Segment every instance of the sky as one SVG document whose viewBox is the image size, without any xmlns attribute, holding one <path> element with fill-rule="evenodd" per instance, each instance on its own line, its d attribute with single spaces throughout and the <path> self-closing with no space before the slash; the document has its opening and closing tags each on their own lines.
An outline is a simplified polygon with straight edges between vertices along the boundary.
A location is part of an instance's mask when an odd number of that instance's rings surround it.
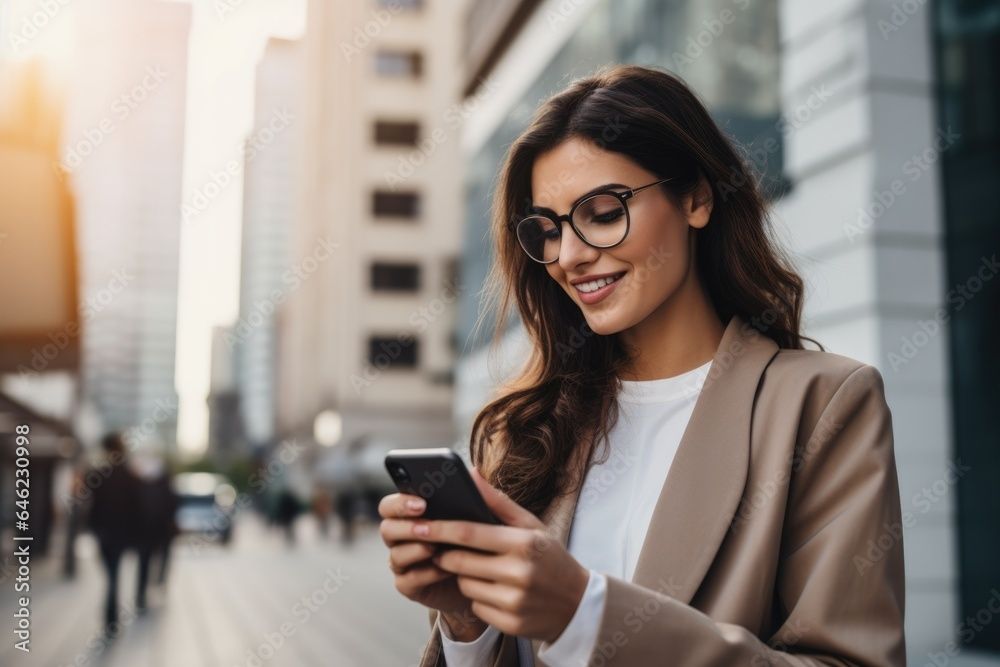
<svg viewBox="0 0 1000 667">
<path fill-rule="evenodd" d="M 184 170 L 184 201 L 190 201 L 193 193 L 204 186 L 210 173 L 239 155 L 239 148 L 252 127 L 254 69 L 270 36 L 293 38 L 303 35 L 307 0 L 167 0 L 192 4 L 193 22 L 190 36 Z M 238 308 L 242 182 L 236 178 L 205 210 L 182 226 L 175 381 L 179 396 L 178 437 L 181 452 L 193 456 L 205 447 L 207 440 L 209 375 L 212 327 L 231 324 L 238 318 Z M 40 54 L 58 71 L 68 66 L 72 52 L 76 13 L 95 9 L 91 0 L 0 0 L 0 28 L 16 28 L 23 16 L 35 16 L 38 28 L 26 44 L 0 43 L 0 54 L 5 58 L 29 58 Z"/>
<path fill-rule="evenodd" d="M 294 38 L 303 34 L 305 18 L 305 0 L 193 0 L 194 13 L 189 58 L 189 79 L 184 188 L 184 201 L 190 201 L 193 192 L 205 184 L 206 175 L 235 158 L 252 125 L 254 69 L 269 36 Z M 207 210 L 182 228 L 176 378 L 179 400 L 178 438 L 181 449 L 193 453 L 206 446 L 208 417 L 206 398 L 208 394 L 212 327 L 231 324 L 238 318 L 240 227 L 242 208 L 242 184 L 237 182 L 226 188 Z"/>
</svg>

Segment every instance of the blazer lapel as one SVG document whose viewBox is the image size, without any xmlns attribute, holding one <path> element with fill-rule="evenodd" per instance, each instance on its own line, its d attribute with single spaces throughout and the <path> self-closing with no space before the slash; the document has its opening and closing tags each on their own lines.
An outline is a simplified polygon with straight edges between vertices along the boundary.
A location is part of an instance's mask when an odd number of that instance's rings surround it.
<svg viewBox="0 0 1000 667">
<path fill-rule="evenodd" d="M 633 577 L 634 583 L 666 594 L 685 604 L 690 602 L 708 570 L 728 530 L 745 488 L 749 465 L 751 417 L 757 388 L 762 373 L 778 350 L 777 344 L 734 315 L 727 326 L 655 506 Z"/>
<path fill-rule="evenodd" d="M 633 576 L 634 583 L 666 594 L 684 603 L 689 603 L 705 575 L 728 530 L 743 493 L 748 473 L 751 417 L 757 386 L 764 370 L 778 350 L 777 344 L 749 325 L 738 315 L 733 315 L 725 330 L 654 509 Z M 581 488 L 574 492 L 556 497 L 540 518 L 546 524 L 549 534 L 566 548 Z M 536 665 L 541 640 L 531 639 Z"/>
</svg>

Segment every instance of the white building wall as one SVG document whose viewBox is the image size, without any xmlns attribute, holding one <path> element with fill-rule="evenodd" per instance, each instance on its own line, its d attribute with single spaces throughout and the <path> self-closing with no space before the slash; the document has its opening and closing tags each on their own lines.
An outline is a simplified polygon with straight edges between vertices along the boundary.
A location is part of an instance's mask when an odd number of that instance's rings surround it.
<svg viewBox="0 0 1000 667">
<path fill-rule="evenodd" d="M 775 214 L 807 281 L 805 333 L 820 340 L 828 349 L 876 365 L 883 374 L 893 421 L 904 523 L 904 540 L 907 583 L 907 633 L 909 662 L 924 665 L 930 653 L 943 650 L 957 624 L 954 489 L 946 329 L 930 337 L 910 360 L 901 339 L 923 341 L 921 323 L 944 305 L 945 279 L 941 195 L 936 160 L 930 159 L 924 169 L 919 156 L 936 145 L 933 51 L 926 7 L 919 10 L 893 31 L 893 4 L 876 0 L 841 0 L 825 3 L 785 0 L 781 1 L 782 89 L 783 114 L 788 120 L 785 169 L 794 190 L 777 204 Z"/>
</svg>

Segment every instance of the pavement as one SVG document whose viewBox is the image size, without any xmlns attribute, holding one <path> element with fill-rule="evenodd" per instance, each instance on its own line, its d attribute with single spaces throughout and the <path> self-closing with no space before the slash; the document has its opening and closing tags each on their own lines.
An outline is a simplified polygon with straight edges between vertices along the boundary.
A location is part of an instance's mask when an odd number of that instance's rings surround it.
<svg viewBox="0 0 1000 667">
<path fill-rule="evenodd" d="M 12 615 L 15 608 L 13 582 L 8 577 L 0 598 L 4 642 L 0 649 L 0 665 L 7 667 L 171 667 L 360 666 L 371 667 L 416 665 L 429 630 L 425 609 L 397 594 L 387 564 L 387 552 L 373 522 L 360 526 L 353 544 L 340 546 L 335 531 L 324 539 L 308 517 L 298 522 L 296 545 L 289 546 L 280 532 L 270 529 L 254 516 L 241 518 L 229 547 L 188 537 L 176 541 L 166 587 L 150 589 L 148 610 L 140 616 L 134 609 L 136 564 L 134 556 L 127 556 L 120 577 L 121 633 L 113 642 L 104 638 L 100 619 L 104 581 L 94 540 L 87 534 L 77 540 L 78 572 L 74 580 L 61 579 L 55 558 L 31 563 L 31 637 L 29 654 L 14 648 Z"/>
</svg>

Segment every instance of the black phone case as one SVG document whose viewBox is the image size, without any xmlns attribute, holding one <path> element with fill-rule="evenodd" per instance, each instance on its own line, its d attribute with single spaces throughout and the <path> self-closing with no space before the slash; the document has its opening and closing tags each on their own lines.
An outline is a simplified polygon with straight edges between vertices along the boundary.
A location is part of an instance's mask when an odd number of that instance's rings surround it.
<svg viewBox="0 0 1000 667">
<path fill-rule="evenodd" d="M 454 451 L 448 448 L 428 448 L 424 449 L 399 449 L 389 451 L 385 458 L 385 467 L 400 492 L 422 496 L 427 502 L 427 507 L 421 516 L 429 519 L 464 520 L 500 525 L 501 523 L 491 512 L 480 494 L 463 461 Z"/>
</svg>

